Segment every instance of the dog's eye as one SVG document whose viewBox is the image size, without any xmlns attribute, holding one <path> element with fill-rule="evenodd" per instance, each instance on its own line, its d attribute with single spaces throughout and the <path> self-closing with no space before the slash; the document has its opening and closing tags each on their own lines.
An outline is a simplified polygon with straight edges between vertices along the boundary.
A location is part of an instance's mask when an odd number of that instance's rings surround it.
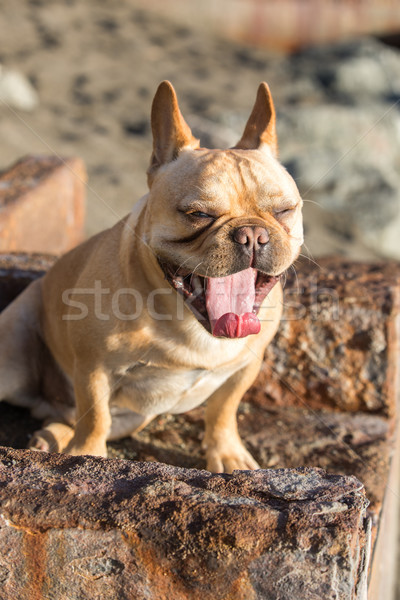
<svg viewBox="0 0 400 600">
<path fill-rule="evenodd" d="M 191 216 L 193 216 L 198 218 L 207 219 L 214 219 L 215 217 L 206 213 L 200 211 L 196 211 L 188 214 Z"/>
<path fill-rule="evenodd" d="M 282 218 L 288 216 L 293 213 L 296 208 L 297 207 L 292 207 L 278 211 L 275 211 L 274 216 L 279 219 L 280 218 Z"/>
</svg>

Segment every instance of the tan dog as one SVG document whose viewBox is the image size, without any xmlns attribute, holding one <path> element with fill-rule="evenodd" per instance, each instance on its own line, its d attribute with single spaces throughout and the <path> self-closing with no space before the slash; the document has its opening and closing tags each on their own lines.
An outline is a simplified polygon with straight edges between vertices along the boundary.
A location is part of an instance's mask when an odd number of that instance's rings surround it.
<svg viewBox="0 0 400 600">
<path fill-rule="evenodd" d="M 204 444 L 208 469 L 215 472 L 257 468 L 257 464 L 242 444 L 237 429 L 236 414 L 239 401 L 257 376 L 265 349 L 277 329 L 281 313 L 281 287 L 278 279 L 298 255 L 302 240 L 302 203 L 294 181 L 277 161 L 275 113 L 269 90 L 264 82 L 259 88 L 257 99 L 241 140 L 235 148 L 224 151 L 200 148 L 180 112 L 173 86 L 165 81 L 159 87 L 152 106 L 153 153 L 148 174 L 150 191 L 126 218 L 63 256 L 43 278 L 33 283 L 0 315 L 0 398 L 31 408 L 32 414 L 46 420 L 43 428 L 33 436 L 30 448 L 106 456 L 106 442 L 132 434 L 162 412 L 183 413 L 207 401 Z"/>
</svg>

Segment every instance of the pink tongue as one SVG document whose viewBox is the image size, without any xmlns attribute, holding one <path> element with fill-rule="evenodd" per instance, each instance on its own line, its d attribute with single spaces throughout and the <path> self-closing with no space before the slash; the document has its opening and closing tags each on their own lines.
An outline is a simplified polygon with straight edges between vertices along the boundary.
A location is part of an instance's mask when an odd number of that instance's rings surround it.
<svg viewBox="0 0 400 600">
<path fill-rule="evenodd" d="M 206 305 L 213 335 L 217 337 L 239 338 L 258 333 L 260 329 L 260 323 L 256 315 L 252 314 L 255 298 L 255 282 L 257 274 L 255 269 L 250 268 L 233 275 L 222 278 L 211 278 L 207 279 Z"/>
<path fill-rule="evenodd" d="M 246 313 L 242 315 L 238 315 L 234 313 L 226 313 L 218 319 L 213 328 L 213 335 L 216 337 L 223 337 L 236 338 L 245 337 L 251 334 L 255 334 L 259 333 L 261 326 L 259 319 L 254 313 Z"/>
</svg>

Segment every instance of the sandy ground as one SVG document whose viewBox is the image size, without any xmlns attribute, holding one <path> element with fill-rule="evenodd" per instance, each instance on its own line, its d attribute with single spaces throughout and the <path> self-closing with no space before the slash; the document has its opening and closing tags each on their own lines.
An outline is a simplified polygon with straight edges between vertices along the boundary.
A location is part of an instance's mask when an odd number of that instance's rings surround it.
<svg viewBox="0 0 400 600">
<path fill-rule="evenodd" d="M 0 62 L 27 75 L 39 93 L 40 105 L 30 114 L 15 111 L 6 106 L 0 106 L 0 166 L 4 167 L 16 158 L 28 153 L 56 153 L 63 156 L 78 155 L 85 160 L 89 174 L 88 197 L 88 233 L 96 232 L 123 216 L 146 191 L 145 173 L 151 149 L 149 118 L 152 97 L 161 79 L 170 79 L 177 88 L 185 115 L 216 111 L 245 112 L 250 110 L 258 83 L 269 75 L 264 70 L 264 52 L 253 51 L 249 52 L 219 39 L 207 37 L 204 33 L 178 26 L 135 8 L 135 2 L 102 2 L 98 0 L 47 2 L 21 0 L 17 2 L 0 2 L 0 35 L 1 43 Z"/>
<path fill-rule="evenodd" d="M 126 214 L 147 189 L 145 173 L 151 149 L 149 116 L 152 97 L 160 81 L 168 78 L 176 87 L 184 115 L 195 131 L 199 118 L 218 119 L 222 124 L 223 137 L 228 138 L 236 130 L 239 136 L 251 109 L 259 81 L 266 80 L 270 84 L 278 108 L 283 95 L 284 77 L 280 70 L 281 56 L 265 50 L 246 47 L 209 34 L 194 22 L 191 27 L 180 25 L 139 7 L 135 0 L 84 0 L 21 0 L 14 2 L 0 1 L 0 64 L 18 70 L 29 78 L 39 94 L 39 105 L 32 113 L 21 112 L 0 102 L 0 168 L 4 168 L 22 155 L 36 153 L 66 156 L 77 155 L 84 159 L 89 173 L 88 192 L 87 235 L 111 225 Z M 307 247 L 313 256 L 338 252 L 358 258 L 372 258 L 374 254 L 353 242 L 337 238 L 325 224 L 325 214 L 316 205 L 305 204 Z"/>
</svg>

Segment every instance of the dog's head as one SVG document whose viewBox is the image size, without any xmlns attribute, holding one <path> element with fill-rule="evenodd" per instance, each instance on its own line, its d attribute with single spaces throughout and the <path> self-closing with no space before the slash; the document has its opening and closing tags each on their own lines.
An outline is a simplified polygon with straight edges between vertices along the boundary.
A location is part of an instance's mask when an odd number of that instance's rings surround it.
<svg viewBox="0 0 400 600">
<path fill-rule="evenodd" d="M 148 172 L 149 192 L 146 228 L 147 242 L 156 255 L 160 266 L 170 284 L 188 299 L 188 303 L 199 320 L 214 336 L 237 337 L 259 332 L 260 325 L 256 315 L 261 304 L 281 275 L 297 257 L 303 240 L 301 211 L 302 201 L 294 181 L 277 160 L 277 147 L 274 106 L 268 86 L 263 82 L 259 87 L 256 102 L 241 139 L 235 147 L 227 150 L 213 150 L 201 148 L 181 114 L 174 89 L 169 82 L 161 82 L 154 99 L 152 109 L 153 152 Z"/>
</svg>

